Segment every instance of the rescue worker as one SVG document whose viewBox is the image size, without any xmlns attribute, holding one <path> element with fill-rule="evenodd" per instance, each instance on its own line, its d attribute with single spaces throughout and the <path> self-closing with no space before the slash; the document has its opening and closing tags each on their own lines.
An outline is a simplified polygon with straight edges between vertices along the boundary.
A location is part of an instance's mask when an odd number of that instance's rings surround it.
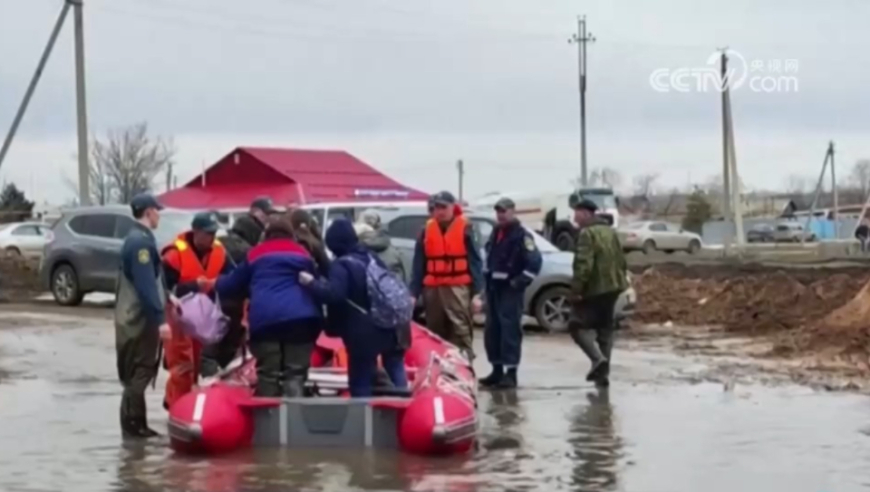
<svg viewBox="0 0 870 492">
<path fill-rule="evenodd" d="M 152 231 L 158 227 L 162 207 L 151 194 L 139 194 L 132 199 L 130 205 L 136 223 L 126 237 L 122 246 L 114 312 L 118 377 L 124 387 L 120 410 L 120 425 L 124 437 L 141 438 L 155 437 L 159 434 L 148 427 L 146 405 L 144 393 L 148 385 L 156 378 L 160 354 L 160 340 L 169 336 L 169 328 L 165 321 L 164 313 L 166 296 L 163 282 L 161 263 Z"/>
<path fill-rule="evenodd" d="M 628 288 L 626 259 L 616 232 L 606 221 L 596 216 L 597 205 L 588 199 L 581 199 L 573 203 L 575 221 L 580 228 L 578 236 L 573 266 L 572 292 L 573 296 L 569 324 L 569 330 L 573 339 L 591 361 L 591 368 L 586 378 L 600 387 L 609 387 L 609 374 L 615 327 L 614 312 L 616 302 L 620 294 Z"/>
<path fill-rule="evenodd" d="M 471 223 L 467 219 L 451 193 L 443 191 L 432 196 L 433 217 L 428 220 L 416 243 L 412 268 L 411 293 L 415 301 L 422 292 L 425 307 L 426 325 L 435 333 L 458 347 L 471 361 L 475 357 L 472 346 L 473 312 L 479 312 L 482 306 L 481 296 L 483 288 L 482 261 Z"/>
<path fill-rule="evenodd" d="M 216 279 L 219 275 L 229 273 L 234 265 L 222 244 L 215 239 L 219 227 L 212 213 L 197 213 L 192 221 L 190 230 L 179 235 L 174 242 L 164 248 L 162 252 L 163 272 L 167 289 L 178 298 L 199 290 L 197 281 L 201 278 Z M 198 342 L 185 334 L 171 323 L 173 336 L 164 343 L 164 357 L 169 374 L 165 389 L 164 406 L 167 410 L 179 398 L 193 389 L 202 368 L 207 376 L 213 375 L 232 361 L 244 335 L 240 316 L 230 318 L 231 323 L 224 339 L 219 344 L 203 349 Z"/>
<path fill-rule="evenodd" d="M 540 272 L 542 259 L 533 237 L 515 217 L 515 203 L 509 198 L 502 198 L 494 206 L 498 222 L 485 246 L 486 256 L 485 278 L 486 282 L 486 320 L 484 340 L 487 357 L 493 368 L 491 374 L 479 381 L 483 387 L 496 387 L 502 389 L 512 389 L 517 387 L 517 369 L 521 359 L 523 301 L 525 290 Z"/>
</svg>

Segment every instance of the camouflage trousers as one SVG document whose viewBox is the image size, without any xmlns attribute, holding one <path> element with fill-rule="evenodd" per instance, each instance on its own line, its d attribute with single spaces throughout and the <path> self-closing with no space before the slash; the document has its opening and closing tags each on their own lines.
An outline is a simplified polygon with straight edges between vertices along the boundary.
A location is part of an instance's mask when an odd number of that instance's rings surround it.
<svg viewBox="0 0 870 492">
<path fill-rule="evenodd" d="M 441 286 L 437 287 L 425 287 L 423 297 L 425 305 L 426 326 L 436 334 L 455 345 L 472 359 L 474 355 L 472 346 L 473 334 L 473 320 L 471 302 L 471 289 L 467 286 Z"/>
</svg>

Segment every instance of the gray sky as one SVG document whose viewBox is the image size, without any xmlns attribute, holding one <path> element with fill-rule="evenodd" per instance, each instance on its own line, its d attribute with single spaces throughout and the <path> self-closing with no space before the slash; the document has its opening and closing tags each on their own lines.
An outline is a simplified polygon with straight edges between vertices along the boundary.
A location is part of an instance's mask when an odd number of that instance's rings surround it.
<svg viewBox="0 0 870 492">
<path fill-rule="evenodd" d="M 870 81 L 864 20 L 870 17 L 870 3 L 859 0 L 733 0 L 725 3 L 711 0 L 534 0 L 258 0 L 247 3 L 227 0 L 86 0 L 85 14 L 90 131 L 100 134 L 110 127 L 146 120 L 155 133 L 174 137 L 178 147 L 180 182 L 240 144 L 345 149 L 406 183 L 428 191 L 455 187 L 455 159 L 466 160 L 468 194 L 528 189 L 560 190 L 579 172 L 578 115 L 576 48 L 565 41 L 576 27 L 576 15 L 584 12 L 598 41 L 589 47 L 588 135 L 590 168 L 608 166 L 621 172 L 629 189 L 632 175 L 659 172 L 662 187 L 708 180 L 721 166 L 719 98 L 715 92 L 659 93 L 650 86 L 650 74 L 656 69 L 703 68 L 717 47 L 728 45 L 750 62 L 798 61 L 789 74 L 766 69 L 749 75 L 797 79 L 798 91 L 771 93 L 754 92 L 746 85 L 733 92 L 738 161 L 745 183 L 754 187 L 779 187 L 789 174 L 816 175 L 829 139 L 836 140 L 842 175 L 857 158 L 870 157 L 870 100 L 865 94 Z M 72 30 L 70 16 L 1 174 L 41 200 L 61 201 L 70 194 L 61 177 L 75 175 L 75 119 Z M 61 5 L 61 0 L 0 0 L 0 131 L 6 131 Z"/>
</svg>

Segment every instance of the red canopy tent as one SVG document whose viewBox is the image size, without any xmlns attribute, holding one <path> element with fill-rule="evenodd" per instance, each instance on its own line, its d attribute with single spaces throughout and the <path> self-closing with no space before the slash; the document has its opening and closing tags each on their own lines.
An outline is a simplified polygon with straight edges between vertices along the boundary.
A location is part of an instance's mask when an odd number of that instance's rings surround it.
<svg viewBox="0 0 870 492">
<path fill-rule="evenodd" d="M 277 206 L 333 201 L 412 200 L 427 200 L 428 194 L 400 184 L 345 151 L 239 147 L 183 186 L 160 196 L 161 202 L 169 207 L 191 209 L 222 209 L 247 208 L 255 197 L 269 195 Z"/>
</svg>

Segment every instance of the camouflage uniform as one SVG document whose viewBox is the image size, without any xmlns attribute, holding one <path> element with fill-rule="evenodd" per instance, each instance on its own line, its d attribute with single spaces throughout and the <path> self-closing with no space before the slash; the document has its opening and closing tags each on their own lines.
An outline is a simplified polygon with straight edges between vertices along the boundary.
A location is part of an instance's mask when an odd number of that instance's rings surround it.
<svg viewBox="0 0 870 492">
<path fill-rule="evenodd" d="M 603 362 L 610 359 L 613 345 L 614 319 L 614 308 L 619 295 L 628 288 L 626 260 L 619 240 L 613 228 L 604 221 L 598 220 L 582 228 L 578 237 L 573 266 L 572 292 L 574 296 L 569 329 L 572 337 L 593 363 L 593 369 Z M 609 371 L 609 363 L 602 370 L 603 378 L 593 377 L 599 383 L 606 384 Z"/>
</svg>

